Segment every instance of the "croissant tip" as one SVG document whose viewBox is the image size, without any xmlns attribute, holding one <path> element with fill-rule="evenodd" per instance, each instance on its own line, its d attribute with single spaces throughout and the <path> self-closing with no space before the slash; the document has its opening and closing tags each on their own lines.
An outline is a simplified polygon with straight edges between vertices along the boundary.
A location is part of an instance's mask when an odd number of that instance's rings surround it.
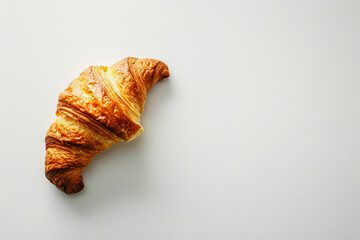
<svg viewBox="0 0 360 240">
<path fill-rule="evenodd" d="M 170 73 L 168 67 L 166 66 L 167 67 L 163 69 L 162 73 L 161 73 L 163 78 L 167 78 L 170 77 Z"/>
<path fill-rule="evenodd" d="M 69 169 L 54 169 L 56 170 L 47 171 L 45 174 L 46 178 L 52 183 L 60 190 L 67 194 L 74 194 L 81 191 L 84 187 L 83 179 L 81 175 L 80 176 L 81 171 L 82 170 L 78 171 L 72 169 L 68 170 Z"/>
<path fill-rule="evenodd" d="M 170 74 L 168 66 L 162 62 L 161 63 L 160 77 L 159 81 L 161 81 L 163 79 L 170 77 Z"/>
<path fill-rule="evenodd" d="M 80 191 L 84 188 L 84 183 L 82 182 L 80 182 L 76 184 L 69 187 L 69 186 L 66 188 L 64 190 L 65 193 L 70 195 L 73 194 L 74 194 Z"/>
</svg>

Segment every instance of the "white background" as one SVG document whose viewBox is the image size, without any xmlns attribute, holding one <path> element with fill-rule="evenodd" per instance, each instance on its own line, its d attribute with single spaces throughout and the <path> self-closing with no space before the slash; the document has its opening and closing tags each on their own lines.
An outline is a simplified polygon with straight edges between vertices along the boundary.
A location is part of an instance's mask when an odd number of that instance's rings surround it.
<svg viewBox="0 0 360 240">
<path fill-rule="evenodd" d="M 0 239 L 6 239 L 225 239 L 327 239 L 360 239 L 360 54 L 359 1 L 353 1 L 100 1 L 33 1 L 0 0 L 0 100 L 1 104 L 0 133 L 1 162 L 0 187 Z M 127 56 L 158 58 L 170 67 L 171 78 L 156 85 L 149 93 L 142 121 L 145 131 L 135 141 L 118 144 L 98 155 L 84 172 L 85 189 L 78 194 L 69 196 L 57 190 L 44 176 L 45 133 L 55 118 L 57 99 L 60 92 L 87 67 L 93 65 L 110 65 Z"/>
</svg>

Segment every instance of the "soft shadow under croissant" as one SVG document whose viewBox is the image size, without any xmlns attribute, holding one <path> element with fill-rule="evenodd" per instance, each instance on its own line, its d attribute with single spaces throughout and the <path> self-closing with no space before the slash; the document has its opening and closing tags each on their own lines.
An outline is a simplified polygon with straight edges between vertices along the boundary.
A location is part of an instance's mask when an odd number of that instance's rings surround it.
<svg viewBox="0 0 360 240">
<path fill-rule="evenodd" d="M 45 173 L 47 179 L 59 189 L 68 194 L 80 192 L 84 187 L 83 179 L 81 173 L 95 155 L 103 151 L 116 142 L 133 140 L 144 130 L 140 124 L 140 118 L 145 104 L 147 92 L 155 83 L 169 76 L 169 69 L 163 62 L 149 58 L 139 59 L 131 57 L 122 60 L 109 67 L 101 66 L 93 66 L 88 68 L 60 94 L 56 113 L 57 118 L 48 131 L 45 138 L 46 146 Z"/>
</svg>

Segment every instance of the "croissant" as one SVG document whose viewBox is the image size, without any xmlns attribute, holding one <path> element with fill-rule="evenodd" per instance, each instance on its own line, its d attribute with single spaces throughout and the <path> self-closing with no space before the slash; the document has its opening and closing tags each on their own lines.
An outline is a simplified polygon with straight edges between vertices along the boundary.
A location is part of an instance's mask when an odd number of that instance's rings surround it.
<svg viewBox="0 0 360 240">
<path fill-rule="evenodd" d="M 105 150 L 115 143 L 123 141 L 129 141 L 137 137 L 144 130 L 140 124 L 140 118 L 146 101 L 147 91 L 157 82 L 169 76 L 169 69 L 162 61 L 147 58 L 141 59 L 128 57 L 109 67 L 103 66 L 92 66 L 88 68 L 76 79 L 59 95 L 55 121 L 50 127 L 45 138 L 46 147 L 45 168 L 45 177 L 64 193 L 71 194 L 81 191 L 84 187 L 83 179 L 81 173 L 95 155 Z"/>
</svg>

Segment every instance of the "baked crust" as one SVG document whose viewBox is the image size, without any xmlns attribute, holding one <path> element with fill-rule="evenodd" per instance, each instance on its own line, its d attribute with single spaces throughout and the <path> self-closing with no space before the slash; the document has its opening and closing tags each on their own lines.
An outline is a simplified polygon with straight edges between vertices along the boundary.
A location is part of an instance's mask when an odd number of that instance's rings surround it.
<svg viewBox="0 0 360 240">
<path fill-rule="evenodd" d="M 128 57 L 109 67 L 101 66 L 92 66 L 83 71 L 79 77 L 71 82 L 69 86 L 59 95 L 59 101 L 56 112 L 57 118 L 48 131 L 45 138 L 46 145 L 45 174 L 49 181 L 53 183 L 57 188 L 68 194 L 72 194 L 81 191 L 84 187 L 81 171 L 87 166 L 96 154 L 103 151 L 116 142 L 129 141 L 137 137 L 144 130 L 140 124 L 140 119 L 146 100 L 147 91 L 157 82 L 170 76 L 168 68 L 162 61 L 147 58 L 139 59 L 132 57 Z"/>
</svg>

